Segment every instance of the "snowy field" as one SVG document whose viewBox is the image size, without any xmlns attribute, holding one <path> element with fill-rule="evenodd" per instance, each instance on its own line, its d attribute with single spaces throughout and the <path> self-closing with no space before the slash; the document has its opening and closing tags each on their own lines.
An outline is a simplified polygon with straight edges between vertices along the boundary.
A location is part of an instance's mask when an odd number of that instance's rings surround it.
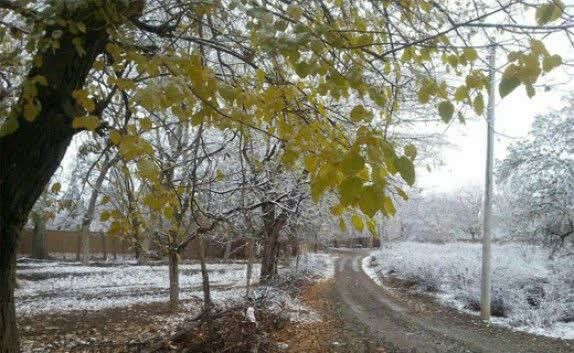
<svg viewBox="0 0 574 353">
<path fill-rule="evenodd" d="M 530 332 L 574 340 L 574 257 L 559 257 L 549 261 L 547 250 L 539 247 L 519 244 L 506 244 L 493 246 L 493 304 L 494 322 Z M 384 276 L 393 275 L 412 283 L 419 290 L 435 294 L 442 302 L 464 311 L 476 313 L 479 309 L 481 252 L 481 244 L 454 243 L 442 245 L 411 242 L 400 242 L 387 245 L 384 249 L 375 252 L 363 260 L 363 269 L 379 284 Z"/>
<path fill-rule="evenodd" d="M 132 261 L 83 266 L 77 262 L 49 261 L 28 261 L 24 259 L 18 262 L 17 273 L 19 287 L 16 291 L 16 309 L 19 315 L 32 315 L 50 312 L 63 312 L 75 310 L 85 310 L 89 311 L 147 303 L 166 302 L 169 297 L 169 281 L 167 265 L 137 265 Z M 246 265 L 241 263 L 208 264 L 213 301 L 222 303 L 242 298 L 245 292 L 246 274 Z M 280 269 L 280 276 L 285 277 L 304 276 L 316 279 L 332 277 L 334 272 L 333 259 L 329 254 L 308 254 L 300 257 L 297 269 L 294 262 L 291 267 Z M 202 299 L 200 264 L 180 264 L 180 299 Z M 260 264 L 254 264 L 251 284 L 257 284 L 259 275 Z"/>
<path fill-rule="evenodd" d="M 103 267 L 93 266 L 84 266 L 74 262 L 24 262 L 18 264 L 17 274 L 20 288 L 16 289 L 16 309 L 20 315 L 26 315 L 50 312 L 58 312 L 74 310 L 94 310 L 138 304 L 167 301 L 169 297 L 169 281 L 167 265 L 153 266 L 146 265 L 118 264 Z M 215 301 L 228 299 L 235 296 L 240 297 L 246 282 L 246 265 L 233 263 L 235 264 L 208 264 L 210 282 L 213 287 L 213 297 Z M 202 298 L 200 264 L 181 264 L 180 269 L 180 299 Z M 260 264 L 254 264 L 252 279 L 256 284 L 260 268 Z"/>
</svg>

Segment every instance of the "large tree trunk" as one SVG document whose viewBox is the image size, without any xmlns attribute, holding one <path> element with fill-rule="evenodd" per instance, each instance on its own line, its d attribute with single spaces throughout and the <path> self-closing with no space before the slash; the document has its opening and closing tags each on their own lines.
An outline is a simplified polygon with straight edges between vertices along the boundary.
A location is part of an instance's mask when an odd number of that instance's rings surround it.
<svg viewBox="0 0 574 353">
<path fill-rule="evenodd" d="M 0 239 L 0 352 L 5 353 L 14 353 L 19 352 L 19 343 L 14 302 L 14 289 L 16 278 L 16 250 L 18 237 L 16 235 L 18 231 L 15 226 L 9 227 L 10 226 L 0 221 L 2 232 Z M 5 212 L 3 206 L 2 213 Z"/>
<path fill-rule="evenodd" d="M 0 353 L 19 353 L 19 344 L 14 305 L 15 260 L 19 234 L 35 202 L 59 165 L 76 131 L 71 125 L 73 118 L 82 114 L 72 96 L 72 91 L 82 88 L 95 59 L 104 49 L 108 39 L 107 26 L 101 19 L 96 19 L 95 15 L 101 13 L 93 8 L 78 8 L 71 12 L 61 13 L 59 17 L 65 19 L 69 18 L 74 20 L 81 18 L 87 29 L 86 33 L 71 34 L 66 28 L 58 25 L 46 28 L 46 37 L 51 38 L 53 32 L 57 30 L 62 32 L 59 49 L 42 51 L 37 54 L 43 64 L 39 67 L 32 67 L 27 76 L 30 81 L 39 76 L 47 80 L 47 87 L 37 83 L 36 101 L 42 109 L 32 122 L 25 119 L 21 108 L 16 115 L 18 128 L 11 133 L 0 138 L 0 267 Z M 130 3 L 130 9 L 123 12 L 127 15 L 141 12 L 144 1 L 140 3 Z M 85 53 L 80 54 L 73 43 L 74 38 L 81 41 Z M 18 107 L 23 107 L 25 103 L 22 98 Z"/>
<path fill-rule="evenodd" d="M 175 309 L 178 307 L 179 301 L 179 260 L 178 253 L 174 250 L 170 249 L 168 257 L 169 257 L 168 269 L 169 271 L 169 282 L 170 304 L 170 308 Z"/>
<path fill-rule="evenodd" d="M 80 233 L 81 237 L 81 260 L 82 264 L 86 266 L 89 265 L 90 255 L 90 242 L 89 225 L 91 222 L 91 220 L 87 221 L 85 218 L 82 223 L 82 228 Z"/>
<path fill-rule="evenodd" d="M 45 247 L 45 222 L 43 218 L 39 215 L 34 215 L 33 218 L 34 228 L 33 232 L 32 245 L 32 252 L 31 257 L 38 259 L 44 259 L 48 256 Z"/>
<path fill-rule="evenodd" d="M 287 220 L 287 216 L 283 214 L 276 218 L 275 215 L 275 203 L 268 202 L 263 204 L 262 208 L 263 214 L 265 236 L 260 278 L 260 283 L 267 283 L 273 280 L 277 272 L 277 263 L 279 248 L 279 238 L 280 232 Z"/>
</svg>

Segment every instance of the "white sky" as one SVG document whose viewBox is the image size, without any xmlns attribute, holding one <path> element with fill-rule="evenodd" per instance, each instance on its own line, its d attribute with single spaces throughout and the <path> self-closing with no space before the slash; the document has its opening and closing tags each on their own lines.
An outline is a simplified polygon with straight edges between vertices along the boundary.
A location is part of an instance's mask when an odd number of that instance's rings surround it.
<svg viewBox="0 0 574 353">
<path fill-rule="evenodd" d="M 453 190 L 468 184 L 483 185 L 484 178 L 486 147 L 486 123 L 484 119 L 473 118 L 467 120 L 466 124 L 455 123 L 446 132 L 446 139 L 452 146 L 444 149 L 441 156 L 444 165 L 433 169 L 429 174 L 426 169 L 421 167 L 417 169 L 417 185 L 428 190 Z M 551 89 L 546 93 L 542 87 L 537 87 L 536 94 L 532 99 L 527 98 L 524 87 L 520 87 L 501 100 L 497 90 L 495 116 L 495 145 L 494 150 L 495 160 L 504 158 L 507 146 L 514 141 L 527 136 L 532 122 L 536 116 L 563 106 L 562 97 L 570 92 L 574 92 L 574 74 L 572 68 L 561 67 L 556 69 L 546 78 L 541 82 L 549 82 Z M 556 38 L 545 43 L 551 53 L 559 54 L 564 58 L 573 59 L 574 49 L 564 38 Z M 496 66 L 500 66 L 506 62 L 506 58 L 498 54 Z M 501 73 L 497 73 L 497 79 L 500 79 Z"/>
</svg>

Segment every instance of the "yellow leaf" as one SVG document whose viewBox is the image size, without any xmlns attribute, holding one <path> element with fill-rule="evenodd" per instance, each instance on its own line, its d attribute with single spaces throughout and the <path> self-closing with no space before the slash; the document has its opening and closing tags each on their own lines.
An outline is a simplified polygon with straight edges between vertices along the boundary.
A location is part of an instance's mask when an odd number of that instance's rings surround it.
<svg viewBox="0 0 574 353">
<path fill-rule="evenodd" d="M 152 129 L 152 121 L 148 118 L 142 118 L 139 123 L 141 128 L 145 131 L 150 131 L 148 130 Z"/>
<path fill-rule="evenodd" d="M 114 83 L 115 83 L 119 89 L 124 90 L 130 90 L 135 88 L 135 84 L 132 80 L 128 79 L 118 78 L 117 80 L 116 78 Z"/>
<path fill-rule="evenodd" d="M 352 149 L 345 157 L 341 163 L 341 168 L 343 172 L 347 175 L 355 175 L 364 168 L 365 162 L 364 158 L 362 157 L 357 149 Z"/>
<path fill-rule="evenodd" d="M 33 101 L 27 100 L 23 107 L 23 114 L 24 118 L 28 121 L 34 121 L 37 116 L 38 116 L 39 112 L 35 105 Z"/>
<path fill-rule="evenodd" d="M 447 123 L 451 120 L 454 113 L 454 107 L 452 103 L 448 101 L 444 101 L 439 104 L 438 108 L 439 114 L 442 120 L 446 123 Z"/>
<path fill-rule="evenodd" d="M 72 92 L 72 96 L 87 112 L 91 112 L 95 110 L 95 104 L 92 99 L 89 98 L 87 92 L 83 90 L 75 90 Z"/>
<path fill-rule="evenodd" d="M 338 216 L 339 216 L 344 212 L 345 208 L 343 205 L 339 204 L 336 205 L 331 207 L 330 210 L 333 215 Z"/>
<path fill-rule="evenodd" d="M 105 222 L 110 219 L 111 215 L 109 211 L 103 211 L 100 215 L 100 221 Z"/>
<path fill-rule="evenodd" d="M 92 131 L 93 131 L 98 127 L 100 126 L 101 122 L 101 120 L 96 116 L 85 116 L 81 117 L 78 117 L 73 119 L 72 123 L 72 127 L 76 129 L 86 129 Z"/>
<path fill-rule="evenodd" d="M 155 163 L 151 160 L 147 158 L 143 158 L 137 162 L 138 170 L 139 174 L 143 177 L 149 179 L 153 179 L 157 177 L 159 172 L 159 171 Z"/>
<path fill-rule="evenodd" d="M 383 203 L 383 211 L 385 215 L 390 216 L 394 216 L 396 212 L 396 211 L 395 207 L 391 198 L 387 196 L 385 196 Z"/>
<path fill-rule="evenodd" d="M 368 121 L 372 120 L 372 118 L 373 114 L 369 111 L 365 109 L 363 105 L 357 105 L 351 110 L 350 117 L 351 121 L 355 122 L 359 122 L 363 120 L 368 122 Z"/>
<path fill-rule="evenodd" d="M 58 183 L 54 183 L 51 188 L 51 192 L 54 193 L 58 193 L 61 189 L 61 183 L 57 182 Z"/>
<path fill-rule="evenodd" d="M 344 232 L 345 232 L 347 228 L 346 227 L 346 226 L 345 222 L 343 218 L 339 218 L 339 229 Z"/>
<path fill-rule="evenodd" d="M 356 229 L 360 232 L 362 232 L 364 228 L 364 224 L 362 219 L 359 215 L 355 214 L 351 216 L 351 221 L 355 229 Z"/>
<path fill-rule="evenodd" d="M 317 157 L 313 156 L 307 156 L 304 161 L 305 169 L 310 172 L 313 173 L 316 171 L 317 167 L 318 161 Z"/>
<path fill-rule="evenodd" d="M 120 143 L 122 136 L 119 131 L 115 130 L 114 130 L 110 132 L 110 139 L 112 143 L 116 145 Z"/>
</svg>

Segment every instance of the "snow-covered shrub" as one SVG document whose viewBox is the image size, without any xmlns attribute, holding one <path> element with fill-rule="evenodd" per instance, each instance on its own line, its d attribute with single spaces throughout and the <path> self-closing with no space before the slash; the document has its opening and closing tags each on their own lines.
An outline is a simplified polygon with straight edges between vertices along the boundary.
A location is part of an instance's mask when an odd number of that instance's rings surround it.
<svg viewBox="0 0 574 353">
<path fill-rule="evenodd" d="M 563 257 L 550 260 L 546 249 L 532 245 L 512 244 L 493 244 L 492 311 L 494 315 L 506 317 L 508 323 L 517 326 L 529 326 L 543 328 L 549 328 L 558 322 L 574 322 L 574 257 Z M 376 257 L 377 270 L 385 275 L 393 274 L 403 279 L 415 282 L 420 289 L 439 293 L 446 301 L 460 309 L 479 311 L 481 255 L 481 244 L 453 243 L 443 245 L 411 242 L 392 243 L 372 255 Z"/>
</svg>

